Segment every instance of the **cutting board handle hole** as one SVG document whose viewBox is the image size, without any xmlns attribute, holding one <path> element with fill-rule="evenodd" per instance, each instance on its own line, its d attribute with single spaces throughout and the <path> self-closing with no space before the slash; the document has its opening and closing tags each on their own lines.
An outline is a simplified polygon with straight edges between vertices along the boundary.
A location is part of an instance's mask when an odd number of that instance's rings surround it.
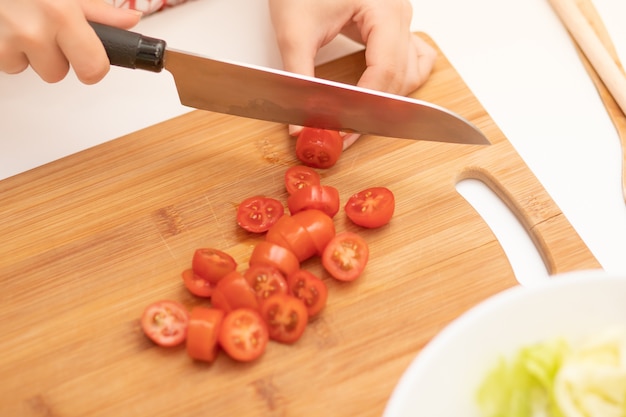
<svg viewBox="0 0 626 417">
<path fill-rule="evenodd" d="M 513 270 L 516 278 L 523 285 L 533 285 L 549 278 L 549 274 L 540 254 L 523 225 L 517 217 L 493 190 L 481 180 L 470 178 L 459 181 L 456 186 L 457 191 L 468 201 L 488 225 L 498 240 L 505 252 Z"/>
</svg>

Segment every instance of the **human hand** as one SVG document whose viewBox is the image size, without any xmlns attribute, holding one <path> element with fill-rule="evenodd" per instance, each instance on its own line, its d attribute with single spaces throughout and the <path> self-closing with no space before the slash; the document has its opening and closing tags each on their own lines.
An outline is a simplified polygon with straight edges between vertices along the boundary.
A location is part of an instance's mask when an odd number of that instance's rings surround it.
<svg viewBox="0 0 626 417">
<path fill-rule="evenodd" d="M 109 70 L 110 65 L 102 43 L 89 25 L 88 20 L 127 29 L 135 25 L 141 17 L 141 13 L 131 10 L 114 8 L 101 0 L 0 0 L 0 71 L 12 74 L 20 73 L 30 65 L 43 80 L 52 83 L 62 80 L 67 74 L 71 65 L 79 80 L 86 84 L 92 84 L 101 80 Z"/>
<path fill-rule="evenodd" d="M 436 51 L 422 39 L 412 34 L 410 29 L 412 14 L 412 7 L 408 0 L 269 0 L 270 12 L 283 62 L 284 70 L 310 76 L 314 75 L 315 57 L 320 48 L 327 44 L 340 34 L 365 45 L 366 69 L 360 77 L 357 86 L 400 95 L 407 95 L 419 87 L 429 76 L 436 58 Z M 359 134 L 349 134 L 344 136 L 344 150 L 358 139 Z M 290 126 L 290 134 L 295 135 L 299 134 L 300 127 Z"/>
</svg>

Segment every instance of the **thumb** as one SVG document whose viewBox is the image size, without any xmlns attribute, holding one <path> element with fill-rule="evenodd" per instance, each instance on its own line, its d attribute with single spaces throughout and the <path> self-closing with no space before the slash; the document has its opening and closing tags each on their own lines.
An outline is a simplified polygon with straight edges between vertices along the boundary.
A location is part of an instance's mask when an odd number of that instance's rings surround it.
<svg viewBox="0 0 626 417">
<path fill-rule="evenodd" d="M 88 20 L 107 25 L 127 29 L 136 25 L 142 17 L 142 13 L 133 9 L 119 8 L 113 6 L 101 0 L 81 0 L 81 6 L 85 15 Z"/>
</svg>

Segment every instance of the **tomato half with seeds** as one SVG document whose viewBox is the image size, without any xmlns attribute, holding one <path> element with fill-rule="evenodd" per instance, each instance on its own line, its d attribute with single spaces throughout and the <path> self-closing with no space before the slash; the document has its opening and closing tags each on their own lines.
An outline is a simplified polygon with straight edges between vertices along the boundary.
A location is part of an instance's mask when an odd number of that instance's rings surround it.
<svg viewBox="0 0 626 417">
<path fill-rule="evenodd" d="M 248 265 L 266 264 L 275 267 L 286 276 L 298 269 L 300 264 L 299 260 L 292 251 L 278 244 L 266 241 L 261 241 L 254 246 Z"/>
<path fill-rule="evenodd" d="M 193 359 L 208 362 L 213 362 L 217 356 L 219 349 L 218 340 L 222 323 L 225 315 L 224 311 L 219 309 L 201 306 L 197 306 L 191 310 L 186 346 L 188 355 Z"/>
<path fill-rule="evenodd" d="M 369 248 L 366 241 L 360 236 L 351 232 L 343 232 L 336 235 L 327 245 L 322 255 L 322 264 L 329 274 L 336 279 L 342 281 L 353 281 L 359 277 L 365 268 L 369 257 Z"/>
<path fill-rule="evenodd" d="M 213 307 L 221 309 L 228 312 L 238 308 L 247 308 L 258 309 L 258 303 L 256 294 L 248 282 L 242 274 L 235 270 L 219 281 L 213 290 L 211 298 L 211 303 Z"/>
<path fill-rule="evenodd" d="M 344 208 L 347 216 L 351 221 L 360 226 L 368 228 L 376 228 L 388 224 L 394 214 L 395 208 L 395 198 L 393 192 L 385 187 L 372 187 L 361 191 L 351 196 L 348 200 Z"/>
<path fill-rule="evenodd" d="M 305 305 L 301 300 L 291 295 L 283 294 L 276 294 L 266 299 L 261 308 L 261 315 L 267 325 L 270 339 L 274 340 L 281 343 L 291 344 L 300 339 L 308 323 L 308 313 Z"/>
<path fill-rule="evenodd" d="M 239 204 L 236 217 L 240 227 L 250 232 L 257 233 L 262 233 L 268 230 L 284 213 L 284 208 L 281 202 L 273 198 L 264 196 L 254 196 L 246 199 Z"/>
<path fill-rule="evenodd" d="M 287 293 L 288 290 L 287 281 L 284 275 L 276 268 L 270 265 L 260 264 L 250 266 L 244 273 L 244 276 L 254 291 L 260 303 L 272 295 L 278 293 Z"/>
<path fill-rule="evenodd" d="M 227 314 L 223 321 L 219 337 L 219 343 L 227 354 L 233 359 L 243 362 L 248 362 L 257 359 L 264 353 L 269 340 L 269 334 L 266 324 L 260 314 L 255 310 L 244 308 L 234 310 Z"/>
<path fill-rule="evenodd" d="M 296 143 L 296 156 L 306 166 L 325 169 L 334 166 L 339 159 L 343 150 L 343 139 L 338 131 L 304 127 L 298 136 Z"/>
<path fill-rule="evenodd" d="M 287 169 L 285 173 L 285 187 L 288 193 L 291 194 L 296 191 L 311 185 L 319 185 L 321 182 L 320 174 L 312 168 L 304 165 L 296 165 L 298 166 L 293 166 Z"/>
<path fill-rule="evenodd" d="M 310 271 L 301 269 L 291 274 L 287 279 L 289 292 L 298 299 L 302 300 L 307 309 L 308 317 L 316 316 L 326 305 L 328 296 L 328 289 L 324 281 Z"/>
<path fill-rule="evenodd" d="M 184 282 L 185 287 L 194 295 L 205 298 L 210 298 L 213 290 L 213 284 L 209 281 L 194 273 L 193 269 L 187 269 L 182 272 L 182 278 Z"/>
<path fill-rule="evenodd" d="M 195 250 L 192 260 L 192 269 L 195 274 L 213 284 L 215 284 L 223 277 L 237 268 L 237 264 L 233 257 L 226 253 L 220 250 L 212 248 L 202 248 Z"/>
<path fill-rule="evenodd" d="M 288 215 L 283 215 L 267 232 L 266 237 L 266 241 L 272 242 L 280 245 L 292 251 L 301 262 L 313 256 L 316 252 L 316 246 L 310 235 L 304 227 L 298 222 Z"/>
<path fill-rule="evenodd" d="M 181 304 L 175 301 L 169 300 L 162 300 L 149 305 L 144 311 L 141 318 L 141 326 L 144 334 L 159 346 L 169 347 L 176 346 L 184 342 L 186 338 L 189 321 L 189 314 L 186 308 Z"/>
<path fill-rule="evenodd" d="M 336 215 L 340 207 L 340 199 L 338 190 L 335 187 L 326 185 L 312 185 L 296 191 L 288 197 L 287 201 L 288 209 L 292 215 L 304 210 L 311 209 L 316 209 L 324 212 L 332 218 Z"/>
<path fill-rule="evenodd" d="M 293 220 L 302 225 L 308 233 L 315 247 L 317 255 L 321 255 L 328 242 L 335 236 L 336 232 L 333 220 L 330 216 L 321 210 L 312 209 L 308 209 L 299 212 L 291 216 Z"/>
</svg>

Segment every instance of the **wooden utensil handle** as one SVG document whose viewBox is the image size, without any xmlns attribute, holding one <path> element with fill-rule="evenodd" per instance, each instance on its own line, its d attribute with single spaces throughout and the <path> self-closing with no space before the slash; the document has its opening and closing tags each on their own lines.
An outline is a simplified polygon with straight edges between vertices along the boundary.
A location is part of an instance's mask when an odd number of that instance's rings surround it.
<svg viewBox="0 0 626 417">
<path fill-rule="evenodd" d="M 159 39 L 147 37 L 137 33 L 117 28 L 96 23 L 90 22 L 90 24 L 102 42 L 109 58 L 111 65 L 134 69 L 141 69 L 153 72 L 160 72 L 164 66 L 164 58 L 166 45 L 165 41 Z"/>
</svg>

